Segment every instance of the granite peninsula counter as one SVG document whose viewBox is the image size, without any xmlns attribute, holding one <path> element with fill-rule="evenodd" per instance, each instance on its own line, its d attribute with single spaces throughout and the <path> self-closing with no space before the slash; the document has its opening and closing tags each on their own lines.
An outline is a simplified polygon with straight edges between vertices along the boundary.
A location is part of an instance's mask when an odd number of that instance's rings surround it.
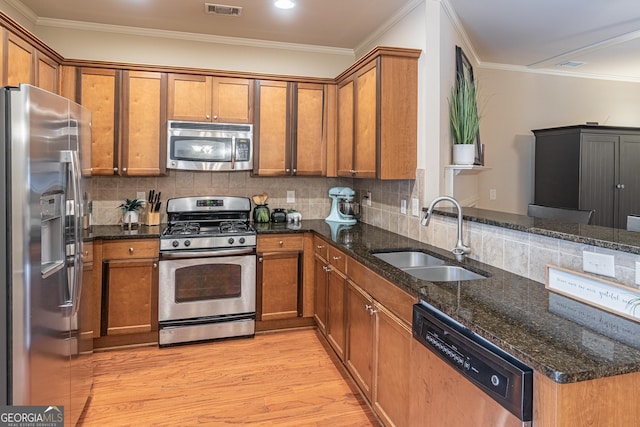
<svg viewBox="0 0 640 427">
<path fill-rule="evenodd" d="M 427 302 L 512 354 L 557 383 L 571 383 L 640 371 L 640 324 L 619 317 L 550 292 L 542 284 L 468 258 L 462 263 L 466 268 L 488 274 L 488 278 L 483 280 L 432 283 L 418 279 L 378 259 L 371 252 L 390 250 L 415 249 L 432 253 L 454 264 L 458 264 L 449 252 L 367 224 L 359 223 L 347 229 L 334 230 L 323 220 L 306 220 L 299 224 L 255 224 L 259 234 L 314 232 L 331 242 L 354 259 L 411 294 Z M 90 235 L 91 239 L 137 238 L 159 238 L 159 227 L 143 227 L 134 235 L 115 226 L 94 226 Z M 597 323 L 594 329 L 571 320 L 577 310 Z"/>
</svg>

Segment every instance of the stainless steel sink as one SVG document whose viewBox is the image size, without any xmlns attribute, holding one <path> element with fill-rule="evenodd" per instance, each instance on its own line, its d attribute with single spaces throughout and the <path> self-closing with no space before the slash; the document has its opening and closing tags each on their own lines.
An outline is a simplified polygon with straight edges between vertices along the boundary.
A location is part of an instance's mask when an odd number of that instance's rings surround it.
<svg viewBox="0 0 640 427">
<path fill-rule="evenodd" d="M 443 265 L 439 266 L 403 269 L 404 271 L 413 276 L 423 280 L 439 282 L 475 280 L 483 279 L 487 278 L 484 276 L 459 266 Z"/>
<path fill-rule="evenodd" d="M 400 252 L 392 252 L 374 253 L 373 255 L 386 262 L 400 269 L 418 267 L 426 267 L 444 265 L 445 261 L 443 260 L 420 251 L 404 251 Z"/>
<path fill-rule="evenodd" d="M 473 280 L 485 279 L 487 277 L 459 266 L 447 265 L 445 261 L 441 259 L 420 251 L 402 251 L 400 252 L 389 252 L 373 253 L 374 256 L 400 269 L 413 276 L 423 280 L 438 282 Z"/>
</svg>

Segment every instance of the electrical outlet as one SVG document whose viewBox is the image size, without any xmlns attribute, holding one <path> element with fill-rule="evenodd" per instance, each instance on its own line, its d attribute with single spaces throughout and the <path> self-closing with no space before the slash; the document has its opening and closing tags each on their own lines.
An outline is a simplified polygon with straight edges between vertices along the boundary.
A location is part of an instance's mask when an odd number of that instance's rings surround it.
<svg viewBox="0 0 640 427">
<path fill-rule="evenodd" d="M 287 193 L 287 198 L 286 202 L 289 203 L 295 203 L 295 190 L 288 190 Z"/>
<path fill-rule="evenodd" d="M 489 199 L 492 200 L 496 200 L 497 196 L 496 189 L 490 189 L 489 194 Z"/>
<path fill-rule="evenodd" d="M 416 217 L 420 215 L 419 200 L 418 198 L 412 198 L 411 201 L 411 212 L 412 216 L 416 216 Z"/>
<path fill-rule="evenodd" d="M 140 191 L 136 192 L 136 197 L 138 200 L 142 200 L 144 203 L 142 204 L 145 204 L 146 203 L 147 195 L 145 192 L 141 192 Z"/>
<path fill-rule="evenodd" d="M 608 255 L 585 251 L 583 251 L 583 271 L 611 277 L 615 277 L 615 260 L 613 255 Z"/>
<path fill-rule="evenodd" d="M 371 206 L 372 204 L 372 196 L 371 192 L 367 190 L 366 193 L 366 200 L 365 202 L 367 206 Z"/>
<path fill-rule="evenodd" d="M 403 199 L 400 204 L 400 213 L 402 214 L 406 214 L 407 212 L 407 201 Z"/>
</svg>

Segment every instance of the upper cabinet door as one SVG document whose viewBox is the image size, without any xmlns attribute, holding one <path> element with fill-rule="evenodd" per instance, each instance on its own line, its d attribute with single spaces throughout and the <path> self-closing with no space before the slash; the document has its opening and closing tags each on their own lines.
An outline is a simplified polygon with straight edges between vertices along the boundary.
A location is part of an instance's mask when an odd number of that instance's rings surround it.
<svg viewBox="0 0 640 427">
<path fill-rule="evenodd" d="M 167 77 L 166 73 L 133 71 L 123 71 L 122 106 L 121 159 L 120 166 L 121 174 L 129 176 L 158 176 L 166 173 L 166 140 L 167 136 L 166 123 Z"/>
<path fill-rule="evenodd" d="M 212 79 L 210 76 L 175 74 L 168 74 L 168 119 L 173 120 L 196 121 L 211 121 L 212 111 Z"/>
<path fill-rule="evenodd" d="M 6 32 L 7 37 L 6 52 L 7 57 L 6 68 L 7 71 L 5 85 L 14 86 L 18 86 L 20 83 L 31 84 L 35 83 L 34 59 L 35 55 L 35 49 L 28 43 L 10 32 Z"/>
<path fill-rule="evenodd" d="M 290 108 L 290 82 L 258 80 L 256 84 L 256 117 L 254 121 L 254 144 L 255 148 L 254 167 L 254 173 L 263 176 L 282 176 L 291 174 L 291 141 L 289 128 Z"/>
<path fill-rule="evenodd" d="M 35 85 L 41 88 L 54 93 L 59 93 L 59 74 L 57 62 L 44 54 L 40 52 L 36 51 L 36 62 L 37 66 L 36 68 Z"/>
<path fill-rule="evenodd" d="M 295 119 L 293 129 L 293 135 L 294 143 L 292 149 L 294 150 L 293 157 L 295 162 L 292 166 L 292 174 L 301 175 L 322 176 L 326 175 L 327 165 L 326 161 L 327 155 L 327 134 L 328 134 L 326 117 L 327 105 L 325 98 L 325 84 L 298 83 L 295 90 L 294 101 Z"/>
<path fill-rule="evenodd" d="M 378 87 L 377 83 L 378 69 L 374 60 L 369 67 L 365 67 L 358 75 L 356 80 L 355 95 L 355 120 L 353 154 L 353 168 L 357 177 L 362 178 L 376 178 L 376 158 L 378 135 L 379 130 L 378 123 Z"/>
<path fill-rule="evenodd" d="M 253 116 L 253 80 L 249 79 L 233 78 L 214 77 L 212 83 L 213 94 L 212 95 L 212 121 L 223 123 L 251 123 Z"/>
<path fill-rule="evenodd" d="M 210 76 L 181 74 L 168 74 L 168 118 L 172 120 L 199 121 L 229 123 L 251 123 L 253 110 L 253 87 L 251 79 L 214 77 Z"/>
<path fill-rule="evenodd" d="M 78 78 L 80 82 L 79 103 L 89 109 L 92 113 L 92 175 L 113 175 L 119 173 L 118 164 L 118 154 L 119 98 L 121 80 L 120 71 L 109 69 L 80 68 Z"/>
<path fill-rule="evenodd" d="M 338 107 L 337 105 L 338 119 L 337 123 L 338 129 L 337 148 L 336 159 L 338 176 L 352 176 L 354 172 L 353 159 L 354 135 L 354 81 L 351 80 L 338 87 Z"/>
</svg>

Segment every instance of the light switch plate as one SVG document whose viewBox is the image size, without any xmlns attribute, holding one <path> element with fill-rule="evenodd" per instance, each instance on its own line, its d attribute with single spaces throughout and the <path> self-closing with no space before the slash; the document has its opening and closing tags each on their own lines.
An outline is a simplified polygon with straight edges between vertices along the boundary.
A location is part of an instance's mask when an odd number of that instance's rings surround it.
<svg viewBox="0 0 640 427">
<path fill-rule="evenodd" d="M 407 201 L 403 199 L 400 204 L 400 213 L 402 214 L 406 214 L 407 212 Z"/>
<path fill-rule="evenodd" d="M 613 255 L 600 254 L 595 252 L 583 251 L 583 271 L 611 277 L 615 277 L 615 259 Z"/>
<path fill-rule="evenodd" d="M 288 190 L 287 193 L 287 203 L 295 203 L 295 190 Z"/>
<path fill-rule="evenodd" d="M 143 204 L 145 204 L 147 198 L 147 194 L 145 192 L 141 192 L 139 190 L 136 194 L 136 198 L 139 200 L 143 201 Z"/>
</svg>

